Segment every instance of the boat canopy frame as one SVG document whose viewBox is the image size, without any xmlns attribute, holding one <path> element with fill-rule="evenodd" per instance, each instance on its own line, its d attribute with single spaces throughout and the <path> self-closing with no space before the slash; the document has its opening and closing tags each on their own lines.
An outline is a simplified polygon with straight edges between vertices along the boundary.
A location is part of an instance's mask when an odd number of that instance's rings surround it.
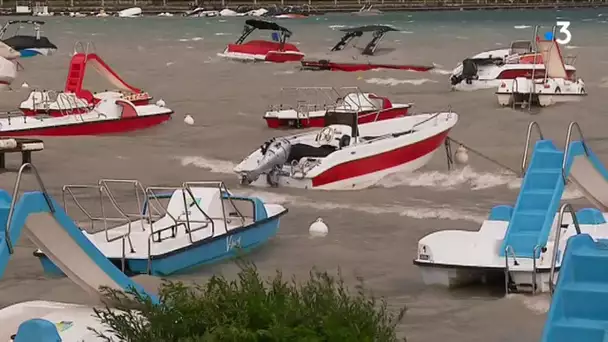
<svg viewBox="0 0 608 342">
<path fill-rule="evenodd" d="M 46 23 L 44 21 L 36 20 L 12 20 L 10 21 L 9 21 L 0 28 L 0 39 L 3 39 L 5 34 L 10 26 L 16 24 L 29 24 L 33 26 L 36 38 L 38 41 L 40 38 L 40 27 Z M 16 36 L 19 31 L 19 29 L 18 28 L 15 32 L 14 36 Z"/>
<path fill-rule="evenodd" d="M 363 55 L 367 55 L 372 56 L 374 53 L 379 43 L 387 32 L 394 31 L 400 31 L 393 26 L 385 25 L 364 25 L 366 26 L 352 27 L 339 30 L 345 33 L 340 40 L 330 51 L 339 51 L 344 49 L 350 42 L 350 41 L 356 37 L 360 37 L 366 32 L 373 32 L 373 37 L 371 41 L 367 44 L 362 53 Z"/>
<path fill-rule="evenodd" d="M 263 20 L 253 19 L 246 20 L 242 35 L 239 38 L 235 43 L 235 44 L 239 45 L 243 43 L 246 38 L 254 31 L 257 29 L 262 30 L 269 30 L 273 31 L 278 32 L 280 36 L 279 43 L 283 46 L 288 38 L 291 37 L 292 33 L 290 30 L 273 22 Z"/>
</svg>

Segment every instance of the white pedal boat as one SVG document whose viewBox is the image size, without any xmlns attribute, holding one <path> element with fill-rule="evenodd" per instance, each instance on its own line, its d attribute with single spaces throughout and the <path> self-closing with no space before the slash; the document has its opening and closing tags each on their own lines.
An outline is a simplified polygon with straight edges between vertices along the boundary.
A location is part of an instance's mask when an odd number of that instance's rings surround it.
<svg viewBox="0 0 608 342">
<path fill-rule="evenodd" d="M 53 341 L 74 342 L 85 341 L 89 342 L 106 341 L 106 339 L 101 338 L 88 329 L 90 327 L 99 331 L 103 331 L 108 328 L 100 322 L 95 315 L 92 307 L 65 303 L 42 301 L 29 301 L 16 304 L 0 309 L 0 340 L 5 341 Z M 107 337 L 114 335 L 106 332 Z"/>
<path fill-rule="evenodd" d="M 59 116 L 25 115 L 11 116 L 4 118 L 0 118 L 0 135 L 5 136 L 65 136 L 110 134 L 128 132 L 155 126 L 170 119 L 173 113 L 171 109 L 155 105 L 144 105 L 136 106 L 131 102 L 121 99 L 104 99 L 97 103 L 94 108 L 84 113 Z"/>
<path fill-rule="evenodd" d="M 85 224 L 97 223 L 104 228 L 94 233 L 83 232 L 84 236 L 114 264 L 128 274 L 147 274 L 166 276 L 206 264 L 217 262 L 236 255 L 237 251 L 245 252 L 261 246 L 277 234 L 281 217 L 289 211 L 279 204 L 265 203 L 255 197 L 240 196 L 230 193 L 223 182 L 188 182 L 176 187 L 144 187 L 137 180 L 115 180 L 108 179 L 99 181 L 97 185 L 67 185 L 63 187 L 64 199 L 68 196 L 74 204 L 89 219 L 98 208 L 109 201 L 119 215 L 107 215 L 115 210 L 102 210 L 103 216 Z M 83 190 L 99 192 L 103 194 L 93 210 L 82 205 L 77 198 L 79 191 L 84 198 Z M 127 210 L 132 204 L 120 203 L 112 193 L 120 188 L 131 190 L 133 200 L 138 208 L 136 213 L 131 213 Z M 40 249 L 33 254 L 40 259 L 45 273 L 55 275 L 64 275 Z M 146 199 L 142 206 L 142 199 Z"/>
<path fill-rule="evenodd" d="M 423 166 L 431 159 L 434 152 L 442 146 L 450 130 L 458 120 L 458 115 L 451 112 L 422 114 L 391 119 L 358 125 L 356 114 L 332 113 L 325 118 L 327 127 L 303 134 L 270 139 L 233 169 L 243 183 L 258 186 L 285 186 L 309 189 L 338 190 L 354 190 L 370 187 L 387 175 L 397 172 L 411 172 Z"/>
<path fill-rule="evenodd" d="M 503 80 L 498 88 L 496 92 L 498 103 L 503 106 L 507 106 L 515 104 L 523 104 L 530 101 L 534 104 L 544 107 L 561 102 L 577 102 L 587 95 L 584 82 L 581 78 L 576 79 L 570 74 L 569 76 L 567 68 L 563 61 L 559 45 L 555 40 L 541 40 L 537 37 L 537 47 L 543 62 L 543 70 L 541 71 L 544 78 L 536 79 L 529 77 L 519 77 L 512 80 Z"/>
<path fill-rule="evenodd" d="M 511 207 L 502 205 L 493 208 L 487 220 L 484 221 L 478 231 L 450 230 L 439 231 L 428 235 L 419 240 L 417 256 L 413 263 L 420 269 L 423 281 L 427 285 L 438 285 L 451 288 L 504 277 L 508 258 L 511 291 L 532 292 L 532 284 L 536 283 L 536 292 L 548 292 L 550 288 L 550 271 L 555 245 L 554 237 L 557 224 L 557 214 L 545 249 L 543 249 L 539 259 L 526 258 L 500 257 L 500 251 L 509 223 Z M 576 214 L 581 232 L 589 234 L 596 239 L 608 239 L 608 214 L 603 214 L 596 209 L 587 208 L 579 210 Z M 558 246 L 559 256 L 555 266 L 558 272 L 568 238 L 577 234 L 570 213 L 565 213 L 561 227 L 562 231 Z"/>
</svg>

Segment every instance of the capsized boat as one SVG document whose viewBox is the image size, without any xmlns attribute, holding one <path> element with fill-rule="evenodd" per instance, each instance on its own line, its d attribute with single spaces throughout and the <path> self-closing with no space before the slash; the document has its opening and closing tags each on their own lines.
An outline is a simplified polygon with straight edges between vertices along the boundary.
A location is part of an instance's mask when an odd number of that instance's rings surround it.
<svg viewBox="0 0 608 342">
<path fill-rule="evenodd" d="M 560 102 L 576 102 L 588 95 L 585 89 L 585 84 L 581 78 L 575 78 L 575 74 L 568 74 L 562 56 L 559 45 L 555 40 L 542 40 L 537 36 L 537 49 L 540 55 L 544 65 L 544 79 L 519 77 L 511 80 L 503 80 L 498 88 L 496 92 L 498 103 L 503 106 L 530 103 L 545 107 Z"/>
<path fill-rule="evenodd" d="M 564 149 L 558 147 L 550 140 L 545 139 L 536 123 L 532 122 L 529 127 L 522 165 L 525 172 L 520 192 L 514 206 L 502 205 L 494 207 L 478 231 L 446 230 L 432 233 L 419 240 L 417 254 L 414 263 L 420 270 L 425 284 L 452 287 L 495 279 L 504 280 L 506 292 L 548 292 L 553 285 L 553 271 L 559 271 L 568 239 L 572 236 L 582 233 L 588 233 L 595 239 L 608 238 L 608 215 L 602 212 L 608 212 L 608 171 L 583 139 L 576 141 L 571 140 L 572 129 L 579 127 L 575 122 L 570 124 Z M 596 208 L 586 208 L 576 211 L 567 203 L 559 206 L 568 179 L 572 182 Z M 534 145 L 529 164 L 527 159 L 533 127 L 537 128 L 540 138 Z"/>
<path fill-rule="evenodd" d="M 99 101 L 92 109 L 82 113 L 76 114 L 68 112 L 61 116 L 27 115 L 10 115 L 0 119 L 0 135 L 5 136 L 64 136 L 87 135 L 96 135 L 129 132 L 155 126 L 170 119 L 174 111 L 158 104 L 137 105 L 125 99 L 107 98 Z"/>
<path fill-rule="evenodd" d="M 53 116 L 62 116 L 68 114 L 79 114 L 89 112 L 101 99 L 124 99 L 136 105 L 147 105 L 152 98 L 148 93 L 127 83 L 95 52 L 88 52 L 93 48 L 93 44 L 87 42 L 86 49 L 82 43 L 76 43 L 73 56 L 70 61 L 66 82 L 63 92 L 33 90 L 29 95 L 20 105 L 19 109 L 26 115 L 34 115 L 43 114 Z M 86 71 L 90 65 L 96 72 L 117 89 L 95 93 L 83 88 Z"/>
<path fill-rule="evenodd" d="M 57 50 L 57 46 L 51 42 L 47 37 L 41 36 L 40 28 L 46 22 L 37 20 L 11 20 L 0 28 L 0 40 L 5 44 L 20 52 L 22 58 L 40 55 L 49 56 Z M 34 33 L 33 35 L 27 35 L 19 34 L 19 30 L 22 28 L 22 24 L 32 25 Z M 7 38 L 4 37 L 11 25 L 16 25 L 17 27 L 12 36 Z"/>
<path fill-rule="evenodd" d="M 235 43 L 229 44 L 223 53 L 218 53 L 218 56 L 243 61 L 261 61 L 277 63 L 300 61 L 304 56 L 294 44 L 287 43 L 287 39 L 293 34 L 290 30 L 273 22 L 255 19 L 248 19 L 245 23 L 243 33 Z M 273 31 L 272 36 L 273 41 L 261 40 L 254 40 L 244 43 L 245 39 L 256 29 L 268 31 Z"/>
<path fill-rule="evenodd" d="M 451 112 L 412 115 L 358 125 L 356 113 L 331 112 L 325 118 L 325 127 L 321 130 L 271 139 L 263 144 L 233 169 L 243 184 L 250 184 L 254 186 L 286 186 L 309 189 L 338 190 L 352 190 L 370 187 L 387 175 L 397 172 L 413 171 L 425 165 L 431 158 L 434 152 L 442 146 L 450 130 L 457 123 L 458 115 Z"/>
<path fill-rule="evenodd" d="M 187 182 L 175 187 L 145 187 L 137 180 L 122 180 L 102 179 L 97 184 L 89 186 L 67 185 L 63 187 L 64 197 L 72 200 L 76 207 L 88 217 L 94 217 L 92 209 L 82 205 L 75 194 L 84 189 L 102 195 L 95 210 L 107 200 L 114 207 L 116 215 L 110 216 L 111 209 L 102 212 L 102 217 L 94 220 L 105 228 L 94 233 L 82 232 L 108 259 L 128 274 L 148 274 L 165 276 L 194 267 L 219 261 L 235 255 L 238 251 L 247 252 L 262 245 L 277 234 L 281 217 L 289 211 L 281 205 L 265 203 L 257 197 L 242 196 L 231 193 L 222 182 Z M 138 206 L 136 213 L 129 211 L 126 203 L 117 200 L 114 193 L 120 189 L 129 189 L 134 196 L 130 199 Z M 55 275 L 62 274 L 41 250 L 34 253 L 40 260 L 46 272 Z"/>
<path fill-rule="evenodd" d="M 528 78 L 536 78 L 541 79 L 545 78 L 545 66 L 541 55 L 530 40 L 512 41 L 509 48 L 504 48 L 487 51 L 479 53 L 469 58 L 464 59 L 452 72 L 450 79 L 451 89 L 463 91 L 470 91 L 482 89 L 496 88 L 500 86 L 504 80 L 511 80 L 519 77 Z M 575 58 L 567 58 L 565 67 L 568 78 L 575 78 L 576 68 L 570 64 L 574 62 Z"/>
<path fill-rule="evenodd" d="M 394 104 L 386 97 L 379 96 L 373 93 L 365 93 L 356 87 L 345 87 L 337 89 L 333 87 L 297 87 L 295 88 L 283 88 L 281 91 L 283 99 L 280 104 L 274 105 L 263 116 L 269 128 L 294 128 L 325 127 L 325 118 L 332 115 L 332 112 L 357 115 L 359 124 L 384 120 L 407 115 L 412 104 Z M 286 95 L 296 95 L 291 98 Z"/>
<path fill-rule="evenodd" d="M 345 33 L 338 42 L 328 53 L 316 54 L 308 54 L 301 62 L 302 68 L 308 70 L 357 71 L 365 71 L 375 69 L 393 69 L 422 72 L 429 71 L 435 67 L 432 65 L 420 65 L 408 64 L 403 62 L 406 51 L 398 51 L 393 48 L 377 48 L 380 42 L 388 32 L 400 30 L 388 25 L 368 25 L 358 27 L 346 28 L 339 30 Z M 357 47 L 355 43 L 348 45 L 354 40 L 358 40 L 363 34 L 371 32 L 373 36 L 372 40 L 363 48 Z"/>
</svg>

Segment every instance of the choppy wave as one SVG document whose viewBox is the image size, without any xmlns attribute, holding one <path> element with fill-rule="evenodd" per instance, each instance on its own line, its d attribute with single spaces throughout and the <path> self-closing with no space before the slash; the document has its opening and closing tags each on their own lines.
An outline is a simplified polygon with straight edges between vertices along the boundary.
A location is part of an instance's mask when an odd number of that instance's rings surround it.
<svg viewBox="0 0 608 342">
<path fill-rule="evenodd" d="M 531 26 L 527 25 L 516 25 L 512 28 L 517 29 L 524 29 L 531 28 Z"/>
<path fill-rule="evenodd" d="M 438 81 L 427 79 L 426 78 L 420 79 L 407 79 L 401 80 L 393 78 L 372 78 L 370 79 L 366 79 L 365 82 L 371 84 L 383 85 L 394 86 L 403 84 L 420 85 L 427 83 L 438 83 Z"/>
</svg>

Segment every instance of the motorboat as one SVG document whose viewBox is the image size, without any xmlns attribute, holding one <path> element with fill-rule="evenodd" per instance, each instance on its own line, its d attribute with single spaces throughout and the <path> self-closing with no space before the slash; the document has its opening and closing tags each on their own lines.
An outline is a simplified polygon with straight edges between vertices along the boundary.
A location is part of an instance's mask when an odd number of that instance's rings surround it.
<svg viewBox="0 0 608 342">
<path fill-rule="evenodd" d="M 412 104 L 394 104 L 386 97 L 379 96 L 373 93 L 365 93 L 356 87 L 346 87 L 338 89 L 331 87 L 298 87 L 294 88 L 285 88 L 281 90 L 283 101 L 279 104 L 272 105 L 268 111 L 263 116 L 269 128 L 296 128 L 325 127 L 325 118 L 333 113 L 351 113 L 358 116 L 358 124 L 384 120 L 407 115 Z M 296 95 L 291 97 L 288 95 Z"/>
<path fill-rule="evenodd" d="M 511 41 L 510 47 L 492 50 L 479 53 L 469 58 L 464 59 L 452 72 L 450 78 L 450 83 L 453 90 L 466 91 L 495 88 L 499 87 L 504 80 L 512 80 L 519 77 L 545 79 L 545 66 L 541 54 L 537 52 L 532 41 L 528 40 Z M 569 78 L 575 78 L 576 68 L 570 64 L 574 62 L 575 58 L 567 58 L 568 64 L 565 65 L 566 72 Z"/>
<path fill-rule="evenodd" d="M 93 49 L 93 45 L 89 43 L 85 46 L 80 42 L 75 45 L 74 53 L 71 58 L 64 90 L 60 92 L 44 90 L 35 90 L 30 93 L 27 99 L 21 103 L 19 109 L 26 115 L 36 115 L 41 114 L 53 116 L 61 116 L 69 114 L 81 114 L 90 111 L 101 99 L 124 99 L 137 106 L 149 104 L 152 98 L 148 93 L 125 82 Z M 109 83 L 114 86 L 115 90 L 93 93 L 83 87 L 86 71 L 89 66 L 93 69 Z"/>
<path fill-rule="evenodd" d="M 41 36 L 40 28 L 46 22 L 37 20 L 11 20 L 0 28 L 0 39 L 3 43 L 20 52 L 22 58 L 40 55 L 49 56 L 57 50 L 57 46 L 51 42 L 47 37 Z M 27 35 L 19 34 L 19 31 L 24 23 L 33 27 L 34 35 Z M 5 35 L 11 25 L 18 26 L 12 36 L 5 38 Z"/>
<path fill-rule="evenodd" d="M 504 281 L 506 292 L 549 292 L 554 285 L 553 273 L 559 271 L 562 264 L 565 249 L 569 238 L 582 232 L 591 235 L 595 240 L 608 238 L 608 171 L 583 139 L 581 130 L 576 121 L 570 124 L 564 149 L 557 147 L 553 141 L 544 138 L 538 124 L 531 122 L 528 131 L 521 169 L 525 171 L 520 192 L 514 205 L 501 205 L 494 207 L 478 231 L 445 230 L 432 233 L 419 240 L 417 254 L 414 263 L 420 270 L 425 284 L 452 287 L 494 280 Z M 571 181 L 595 207 L 575 211 L 569 203 L 560 204 L 567 180 Z M 531 136 L 535 127 L 539 136 L 530 154 Z M 574 128 L 581 134 L 580 140 L 574 141 L 570 138 Z"/>
<path fill-rule="evenodd" d="M 114 264 L 127 274 L 147 274 L 164 276 L 225 259 L 261 246 L 277 234 L 281 217 L 289 211 L 283 205 L 264 203 L 260 198 L 237 195 L 229 191 L 223 182 L 187 182 L 175 187 L 144 187 L 140 182 L 133 180 L 102 179 L 96 184 L 88 186 L 66 184 L 63 188 L 65 198 L 89 218 L 94 211 L 81 203 L 77 194 L 84 196 L 96 193 L 102 195 L 94 210 L 108 200 L 116 210 L 116 215 L 110 215 L 113 209 L 104 210 L 105 216 L 95 221 L 105 228 L 94 233 L 83 232 L 84 236 Z M 135 214 L 129 211 L 125 201 L 118 201 L 113 193 L 120 190 L 131 191 L 131 204 L 139 206 Z M 60 275 L 60 271 L 39 249 L 35 254 L 40 260 L 46 273 Z M 82 222 L 90 228 L 96 222 Z"/>
<path fill-rule="evenodd" d="M 184 16 L 189 17 L 214 17 L 221 16 L 221 12 L 216 10 L 210 10 L 204 7 L 197 7 L 197 8 L 190 10 L 185 13 L 184 12 Z"/>
<path fill-rule="evenodd" d="M 110 332 L 105 332 L 108 327 L 103 325 L 95 315 L 93 307 L 75 304 L 57 302 L 41 301 L 36 300 L 18 303 L 0 309 L 0 320 L 4 323 L 0 328 L 0 337 L 5 341 L 63 341 L 67 342 L 76 341 L 84 341 L 99 342 L 108 340 L 98 336 L 91 328 L 101 331 L 111 337 L 117 337 Z"/>
<path fill-rule="evenodd" d="M 310 54 L 301 61 L 302 68 L 308 70 L 355 71 L 365 71 L 375 69 L 392 69 L 422 72 L 429 71 L 435 67 L 431 65 L 418 65 L 403 63 L 405 52 L 390 48 L 377 48 L 380 42 L 388 32 L 400 31 L 398 29 L 388 25 L 367 25 L 356 27 L 346 28 L 339 30 L 344 33 L 340 40 L 329 52 L 315 55 Z M 372 33 L 372 40 L 367 43 L 364 48 L 358 47 L 356 43 L 364 33 Z"/>
<path fill-rule="evenodd" d="M 244 30 L 242 34 L 234 44 L 229 44 L 223 53 L 218 53 L 218 56 L 243 61 L 261 61 L 277 63 L 300 61 L 304 56 L 294 44 L 287 43 L 287 39 L 293 34 L 290 30 L 273 22 L 255 19 L 248 19 L 245 23 Z M 252 40 L 244 43 L 245 40 L 255 29 L 267 31 L 273 31 L 272 36 L 273 41 L 261 40 Z"/>
<path fill-rule="evenodd" d="M 139 7 L 131 7 L 133 8 L 129 8 L 119 11 L 117 14 L 118 17 L 125 18 L 131 18 L 140 17 L 142 14 L 142 9 Z"/>
<path fill-rule="evenodd" d="M 335 190 L 353 190 L 366 188 L 375 184 L 385 176 L 393 173 L 413 171 L 425 165 L 431 158 L 434 152 L 442 146 L 450 130 L 457 123 L 458 115 L 451 112 L 412 115 L 358 125 L 356 113 L 331 112 L 325 115 L 325 125 L 323 129 L 295 135 L 273 138 L 263 144 L 234 168 L 242 184 L 266 187 L 286 186 L 308 189 Z"/>
<path fill-rule="evenodd" d="M 531 78 L 518 77 L 514 79 L 502 80 L 496 92 L 498 103 L 502 106 L 509 106 L 519 104 L 525 105 L 526 103 L 538 105 L 544 107 L 560 102 L 574 102 L 579 101 L 587 95 L 585 88 L 585 84 L 581 78 L 575 78 L 574 74 L 568 75 L 562 56 L 559 45 L 555 40 L 541 40 L 537 36 L 537 50 L 540 54 L 544 65 L 544 78 Z"/>
<path fill-rule="evenodd" d="M 120 133 L 134 131 L 154 126 L 169 120 L 174 111 L 158 104 L 137 105 L 125 99 L 108 98 L 102 99 L 89 110 L 78 114 L 64 115 L 60 116 L 28 115 L 21 114 L 17 115 L 8 114 L 8 116 L 0 118 L 0 135 L 12 137 L 17 136 L 60 136 L 93 135 Z"/>
</svg>

